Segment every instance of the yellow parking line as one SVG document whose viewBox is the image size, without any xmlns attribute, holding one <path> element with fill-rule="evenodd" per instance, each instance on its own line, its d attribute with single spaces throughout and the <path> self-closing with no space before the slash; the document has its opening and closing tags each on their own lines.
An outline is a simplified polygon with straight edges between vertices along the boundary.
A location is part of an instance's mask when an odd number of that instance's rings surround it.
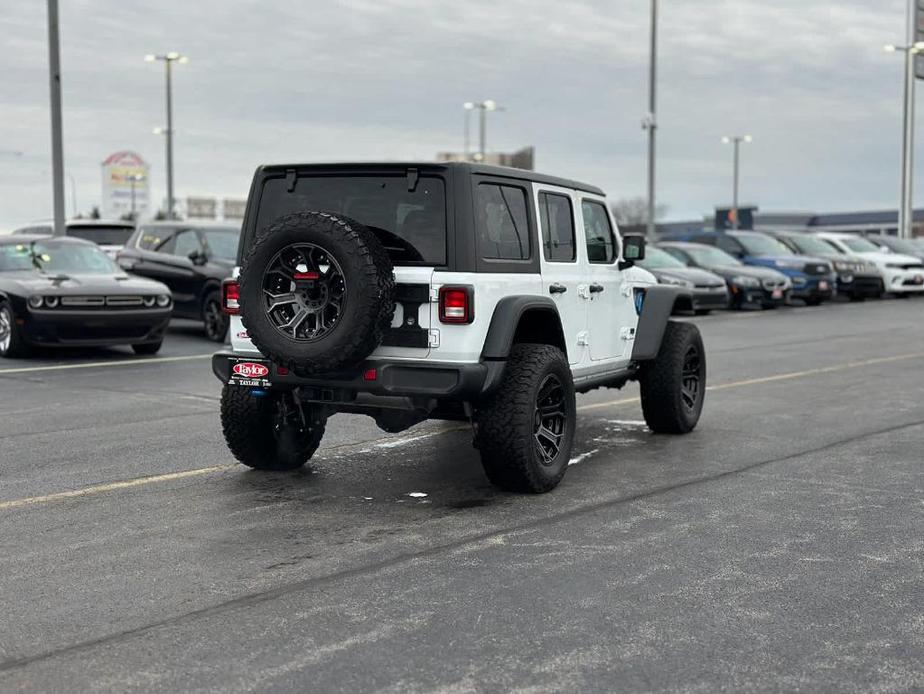
<svg viewBox="0 0 924 694">
<path fill-rule="evenodd" d="M 211 358 L 213 353 L 169 357 L 159 357 L 140 359 L 127 359 L 114 361 L 55 365 L 4 369 L 0 369 L 0 375 L 64 370 L 132 365 L 144 365 Z"/>
<path fill-rule="evenodd" d="M 54 501 L 85 496 L 100 493 L 157 483 L 204 475 L 236 467 L 236 464 L 226 464 L 170 473 L 131 479 L 45 495 L 0 502 L 0 510 L 12 509 Z"/>
<path fill-rule="evenodd" d="M 143 486 L 151 484 L 204 475 L 238 467 L 237 463 L 207 467 L 165 474 L 137 478 L 45 495 L 0 502 L 0 511 L 118 490 Z M 723 390 L 779 381 L 790 380 L 815 375 L 849 370 L 877 364 L 890 363 L 920 358 L 924 358 L 924 351 L 886 357 L 874 358 L 835 365 L 719 384 L 707 387 L 707 391 Z M 577 408 L 580 412 L 640 402 L 638 397 L 634 397 L 584 405 Z M 453 427 L 427 435 L 428 437 L 460 430 L 466 427 Z M 373 445 L 390 440 L 394 437 L 384 437 L 380 439 L 355 445 Z M 347 444 L 342 447 L 348 447 L 354 444 Z"/>
</svg>

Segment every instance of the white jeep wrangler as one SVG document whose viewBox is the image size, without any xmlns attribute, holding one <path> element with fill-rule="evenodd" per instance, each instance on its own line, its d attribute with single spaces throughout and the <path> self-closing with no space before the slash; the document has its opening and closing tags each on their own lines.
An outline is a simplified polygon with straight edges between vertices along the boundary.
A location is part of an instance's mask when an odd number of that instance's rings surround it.
<svg viewBox="0 0 924 694">
<path fill-rule="evenodd" d="M 695 428 L 704 402 L 706 372 L 703 343 L 695 325 L 668 320 L 675 310 L 692 310 L 691 295 L 676 287 L 662 286 L 633 262 L 644 257 L 644 238 L 618 235 L 602 190 L 580 183 L 521 170 L 461 163 L 265 166 L 257 170 L 250 193 L 234 278 L 223 285 L 224 309 L 231 314 L 231 350 L 215 354 L 212 369 L 223 384 L 221 418 L 227 445 L 238 460 L 253 468 L 279 470 L 301 467 L 318 448 L 328 416 L 340 412 L 370 415 L 384 431 L 399 432 L 427 419 L 470 421 L 488 479 L 513 491 L 544 492 L 556 487 L 567 470 L 576 424 L 575 393 L 640 381 L 644 418 L 654 432 L 685 433 Z"/>
</svg>

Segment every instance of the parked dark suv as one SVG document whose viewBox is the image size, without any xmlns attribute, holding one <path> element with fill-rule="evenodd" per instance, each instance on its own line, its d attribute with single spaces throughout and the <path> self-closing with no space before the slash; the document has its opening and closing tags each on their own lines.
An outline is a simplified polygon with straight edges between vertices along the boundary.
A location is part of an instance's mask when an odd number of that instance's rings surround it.
<svg viewBox="0 0 924 694">
<path fill-rule="evenodd" d="M 229 322 L 221 307 L 221 281 L 230 276 L 235 263 L 241 228 L 236 226 L 197 222 L 159 222 L 141 225 L 118 254 L 117 261 L 122 268 L 134 274 L 162 281 L 169 286 L 173 294 L 174 316 L 203 321 L 207 338 L 221 343 L 226 337 Z"/>
</svg>

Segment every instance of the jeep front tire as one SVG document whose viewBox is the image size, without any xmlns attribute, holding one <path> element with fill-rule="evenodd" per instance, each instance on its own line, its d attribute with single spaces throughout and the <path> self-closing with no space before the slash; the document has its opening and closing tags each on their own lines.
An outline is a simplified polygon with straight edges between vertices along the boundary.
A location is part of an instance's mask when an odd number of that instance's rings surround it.
<svg viewBox="0 0 924 694">
<path fill-rule="evenodd" d="M 496 390 L 477 410 L 477 444 L 485 472 L 491 482 L 504 489 L 515 492 L 544 493 L 556 487 L 562 479 L 568 467 L 574 434 L 576 417 L 575 392 L 571 373 L 567 359 L 560 349 L 549 345 L 533 344 L 518 344 L 511 350 L 502 380 Z"/>
<path fill-rule="evenodd" d="M 657 356 L 652 362 L 643 365 L 639 378 L 643 415 L 648 426 L 654 433 L 685 434 L 693 430 L 698 422 L 703 406 L 706 384 L 706 362 L 702 339 L 698 328 L 693 324 L 668 321 Z"/>
</svg>

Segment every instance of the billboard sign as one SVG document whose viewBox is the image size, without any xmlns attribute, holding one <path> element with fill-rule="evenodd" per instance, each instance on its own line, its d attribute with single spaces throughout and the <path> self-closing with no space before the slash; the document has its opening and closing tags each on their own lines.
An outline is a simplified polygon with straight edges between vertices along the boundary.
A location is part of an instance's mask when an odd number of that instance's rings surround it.
<svg viewBox="0 0 924 694">
<path fill-rule="evenodd" d="M 246 206 L 246 199 L 228 198 L 224 198 L 223 203 L 223 218 L 225 219 L 232 220 L 243 219 Z"/>
<path fill-rule="evenodd" d="M 191 196 L 186 198 L 186 216 L 191 219 L 215 219 L 217 210 L 217 199 L 213 197 L 193 197 Z"/>
<path fill-rule="evenodd" d="M 133 200 L 136 217 L 143 217 L 148 215 L 150 203 L 149 176 L 149 166 L 137 153 L 130 151 L 120 151 L 109 155 L 102 163 L 102 216 L 106 218 L 119 218 L 132 212 Z"/>
</svg>

